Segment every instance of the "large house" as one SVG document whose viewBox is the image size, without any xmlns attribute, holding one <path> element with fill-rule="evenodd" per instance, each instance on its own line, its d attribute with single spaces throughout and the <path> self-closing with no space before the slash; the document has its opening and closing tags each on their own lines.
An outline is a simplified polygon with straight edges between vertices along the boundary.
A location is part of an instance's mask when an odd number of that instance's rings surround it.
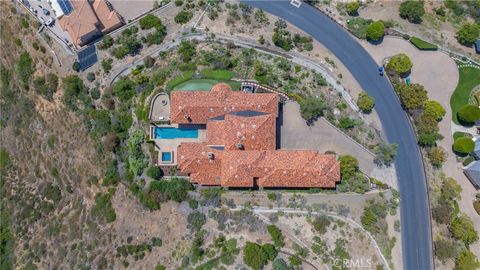
<svg viewBox="0 0 480 270">
<path fill-rule="evenodd" d="M 340 179 L 340 166 L 334 155 L 323 154 L 313 150 L 276 150 L 276 121 L 278 114 L 278 95 L 269 93 L 249 93 L 232 91 L 229 85 L 221 83 L 214 86 L 211 91 L 173 91 L 171 95 L 171 122 L 180 126 L 199 125 L 206 127 L 206 138 L 204 142 L 180 142 L 177 151 L 177 166 L 183 173 L 188 173 L 192 182 L 203 185 L 215 185 L 227 187 L 261 188 L 266 187 L 292 187 L 299 188 L 308 187 L 333 188 Z"/>
<path fill-rule="evenodd" d="M 77 46 L 82 46 L 89 43 L 97 38 L 114 30 L 123 25 L 120 15 L 116 12 L 106 0 L 73 0 L 71 3 L 71 8 L 68 8 L 68 12 L 63 14 L 58 20 L 59 24 L 65 31 L 69 33 L 73 43 Z"/>
</svg>

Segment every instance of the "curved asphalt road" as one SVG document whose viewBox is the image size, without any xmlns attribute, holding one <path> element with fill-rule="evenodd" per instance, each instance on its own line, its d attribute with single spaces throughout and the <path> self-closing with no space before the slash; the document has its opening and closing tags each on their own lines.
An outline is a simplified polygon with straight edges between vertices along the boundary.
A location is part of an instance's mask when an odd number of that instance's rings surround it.
<svg viewBox="0 0 480 270">
<path fill-rule="evenodd" d="M 376 99 L 375 109 L 377 110 L 388 140 L 392 143 L 396 143 L 399 145 L 395 162 L 401 197 L 401 223 L 403 246 L 403 262 L 405 270 L 424 270 L 433 269 L 432 245 L 429 208 L 425 174 L 416 138 L 411 125 L 396 96 L 392 87 L 385 77 L 378 76 L 378 65 L 355 39 L 344 29 L 325 15 L 314 8 L 304 3 L 300 8 L 296 8 L 287 1 L 243 1 L 255 7 L 282 18 L 306 32 L 325 46 L 347 67 L 364 90 Z"/>
</svg>

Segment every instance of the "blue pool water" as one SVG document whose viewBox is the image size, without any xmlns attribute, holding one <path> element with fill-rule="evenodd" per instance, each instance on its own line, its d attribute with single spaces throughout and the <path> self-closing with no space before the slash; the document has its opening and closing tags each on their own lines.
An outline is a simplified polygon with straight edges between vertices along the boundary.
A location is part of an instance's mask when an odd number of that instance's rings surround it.
<svg viewBox="0 0 480 270">
<path fill-rule="evenodd" d="M 171 161 L 172 159 L 172 153 L 170 152 L 162 152 L 162 161 Z"/>
<path fill-rule="evenodd" d="M 158 139 L 167 139 L 186 138 L 198 138 L 198 129 L 183 129 L 168 127 L 155 127 L 155 138 Z"/>
</svg>

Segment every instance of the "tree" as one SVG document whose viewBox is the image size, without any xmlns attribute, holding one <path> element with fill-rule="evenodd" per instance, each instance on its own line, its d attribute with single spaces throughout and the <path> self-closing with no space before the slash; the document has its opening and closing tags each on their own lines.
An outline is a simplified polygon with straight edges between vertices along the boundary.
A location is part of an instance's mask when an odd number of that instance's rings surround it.
<svg viewBox="0 0 480 270">
<path fill-rule="evenodd" d="M 463 214 L 458 217 L 457 217 L 450 223 L 449 228 L 455 238 L 464 242 L 464 243 L 467 247 L 478 240 L 478 234 L 475 230 L 472 220 L 467 216 Z"/>
<path fill-rule="evenodd" d="M 458 42 L 464 45 L 470 46 L 472 44 L 479 38 L 480 34 L 480 27 L 474 23 L 472 23 L 466 22 L 468 23 L 464 23 L 457 33 L 457 38 Z"/>
<path fill-rule="evenodd" d="M 279 247 L 283 247 L 284 245 L 284 237 L 281 231 L 277 226 L 273 225 L 268 225 L 267 228 L 268 232 L 270 235 L 275 244 L 275 246 Z M 270 194 L 274 194 L 275 196 L 275 193 L 268 193 Z"/>
<path fill-rule="evenodd" d="M 457 115 L 460 121 L 464 122 L 465 123 L 473 123 L 478 120 L 480 119 L 480 108 L 475 105 L 468 104 L 464 105 L 458 110 Z"/>
<path fill-rule="evenodd" d="M 179 53 L 182 55 L 182 60 L 185 62 L 189 62 L 196 53 L 196 51 L 195 44 L 194 44 L 190 41 L 186 40 L 182 40 L 179 47 L 178 52 Z"/>
<path fill-rule="evenodd" d="M 438 239 L 440 240 L 435 240 L 434 244 L 434 248 L 435 256 L 437 257 L 444 263 L 448 260 L 456 257 L 458 253 L 457 248 L 455 248 L 455 243 L 452 241 L 447 240 L 443 239 Z"/>
<path fill-rule="evenodd" d="M 445 151 L 443 148 L 439 147 L 432 147 L 428 153 L 428 157 L 431 163 L 434 167 L 440 168 L 445 161 L 447 156 Z"/>
<path fill-rule="evenodd" d="M 365 113 L 370 113 L 372 110 L 375 104 L 375 102 L 374 98 L 370 96 L 366 93 L 365 92 L 361 92 L 358 97 L 357 102 L 357 104 L 361 111 Z"/>
<path fill-rule="evenodd" d="M 174 21 L 179 24 L 184 24 L 188 22 L 193 16 L 193 13 L 191 12 L 186 10 L 182 10 L 175 16 Z"/>
<path fill-rule="evenodd" d="M 435 145 L 437 140 L 443 138 L 439 133 L 439 128 L 438 123 L 435 118 L 435 117 L 429 114 L 422 113 L 422 114 L 415 122 L 416 129 L 418 136 L 418 141 L 420 145 L 425 146 L 431 146 Z"/>
<path fill-rule="evenodd" d="M 102 68 L 104 71 L 104 72 L 108 74 L 110 71 L 112 67 L 113 59 L 109 58 L 106 58 L 102 60 L 101 64 Z"/>
<path fill-rule="evenodd" d="M 161 28 L 163 25 L 161 19 L 156 16 L 152 14 L 149 14 L 144 17 L 143 17 L 139 20 L 139 24 L 141 29 L 150 29 L 154 27 L 157 28 Z"/>
<path fill-rule="evenodd" d="M 358 160 L 354 157 L 349 155 L 344 155 L 339 158 L 340 165 L 341 179 L 349 179 L 353 177 L 359 170 L 359 164 Z"/>
<path fill-rule="evenodd" d="M 400 97 L 401 102 L 405 110 L 411 110 L 420 109 L 428 98 L 427 92 L 422 85 L 418 84 L 412 84 L 408 85 L 404 83 L 400 83 L 396 85 L 396 90 Z"/>
<path fill-rule="evenodd" d="M 368 40 L 377 41 L 381 39 L 384 35 L 385 27 L 382 21 L 375 21 L 369 25 L 366 31 L 366 36 Z"/>
<path fill-rule="evenodd" d="M 376 154 L 375 160 L 374 161 L 376 164 L 390 166 L 393 161 L 395 157 L 398 145 L 396 144 L 381 144 L 375 148 L 374 151 Z"/>
<path fill-rule="evenodd" d="M 124 79 L 122 79 L 118 81 L 113 85 L 113 89 L 112 90 L 113 94 L 119 97 L 120 101 L 125 102 L 129 101 L 134 95 L 135 97 L 135 83 L 128 78 Z"/>
<path fill-rule="evenodd" d="M 359 2 L 357 1 L 351 1 L 353 2 L 349 2 L 346 7 L 347 13 L 350 15 L 356 15 L 358 14 L 358 10 L 360 6 Z"/>
<path fill-rule="evenodd" d="M 406 54 L 402 53 L 395 55 L 392 57 L 387 65 L 387 68 L 396 72 L 398 75 L 403 76 L 409 73 L 413 65 L 410 59 Z"/>
<path fill-rule="evenodd" d="M 260 270 L 264 267 L 263 266 L 267 264 L 268 260 L 267 256 L 260 245 L 251 242 L 247 242 L 244 248 L 243 253 L 243 260 L 246 265 L 250 267 L 254 270 Z"/>
<path fill-rule="evenodd" d="M 327 107 L 327 106 L 325 102 L 322 98 L 308 98 L 300 101 L 300 107 L 301 115 L 304 119 L 308 121 L 311 120 L 315 120 L 319 117 L 323 115 L 323 109 L 324 111 Z"/>
<path fill-rule="evenodd" d="M 453 148 L 455 152 L 462 154 L 467 154 L 471 153 L 474 149 L 475 145 L 474 141 L 470 138 L 466 137 L 459 137 L 461 138 L 457 138 L 454 142 Z"/>
<path fill-rule="evenodd" d="M 414 23 L 421 23 L 422 21 L 421 17 L 425 14 L 424 3 L 423 1 L 409 0 L 402 2 L 399 9 L 399 13 L 401 17 L 408 20 L 409 22 Z"/>
<path fill-rule="evenodd" d="M 455 270 L 470 270 L 477 269 L 480 267 L 480 263 L 474 254 L 470 251 L 466 249 L 465 248 L 460 254 L 456 260 L 455 265 Z"/>
<path fill-rule="evenodd" d="M 146 174 L 151 178 L 156 180 L 160 180 L 163 175 L 163 172 L 160 167 L 156 166 L 152 166 L 148 168 Z"/>
<path fill-rule="evenodd" d="M 433 100 L 429 100 L 425 102 L 424 107 L 424 114 L 428 114 L 433 116 L 437 121 L 441 121 L 444 116 L 445 116 L 446 112 L 442 105 L 438 102 Z"/>
</svg>

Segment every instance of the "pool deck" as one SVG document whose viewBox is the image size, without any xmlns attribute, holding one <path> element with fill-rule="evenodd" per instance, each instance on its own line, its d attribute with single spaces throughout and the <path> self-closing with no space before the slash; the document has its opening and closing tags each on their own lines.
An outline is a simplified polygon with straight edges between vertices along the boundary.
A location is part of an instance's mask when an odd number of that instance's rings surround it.
<svg viewBox="0 0 480 270">
<path fill-rule="evenodd" d="M 177 149 L 179 145 L 183 142 L 195 142 L 197 143 L 206 142 L 206 129 L 198 129 L 198 138 L 187 138 L 165 139 L 156 139 L 153 135 L 151 130 L 150 133 L 150 137 L 155 143 L 155 149 L 158 155 L 158 165 L 172 165 L 172 166 L 177 164 Z M 173 152 L 173 162 L 166 163 L 162 163 L 162 159 L 161 152 Z M 178 128 L 178 125 L 174 124 L 170 125 L 158 125 L 159 127 L 163 127 Z"/>
</svg>

